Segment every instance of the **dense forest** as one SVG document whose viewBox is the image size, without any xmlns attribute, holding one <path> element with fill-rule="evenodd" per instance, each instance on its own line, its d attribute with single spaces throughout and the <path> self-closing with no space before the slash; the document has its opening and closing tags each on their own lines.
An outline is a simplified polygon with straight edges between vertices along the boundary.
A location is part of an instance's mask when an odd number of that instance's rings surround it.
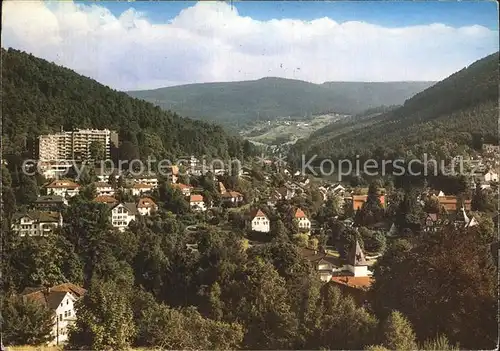
<svg viewBox="0 0 500 351">
<path fill-rule="evenodd" d="M 127 92 L 132 96 L 144 99 L 157 104 L 165 109 L 170 109 L 190 117 L 216 121 L 228 127 L 236 128 L 260 120 L 273 120 L 277 117 L 301 117 L 330 112 L 349 114 L 359 113 L 364 110 L 382 105 L 402 104 L 405 100 L 433 84 L 432 82 L 382 82 L 378 83 L 362 82 L 329 82 L 322 84 L 316 84 L 298 80 L 270 77 L 266 77 L 258 80 L 237 82 L 192 84 L 149 90 Z"/>
<path fill-rule="evenodd" d="M 335 159 L 349 158 L 359 155 L 365 158 L 392 158 L 413 155 L 421 157 L 424 152 L 438 159 L 443 159 L 462 154 L 473 147 L 473 140 L 478 138 L 486 142 L 497 142 L 498 135 L 498 52 L 480 60 L 420 93 L 405 102 L 403 106 L 393 109 L 381 114 L 368 113 L 364 118 L 359 116 L 339 121 L 317 131 L 309 138 L 298 142 L 291 152 L 292 159 L 303 153 L 311 155 L 315 154 Z"/>
<path fill-rule="evenodd" d="M 37 135 L 58 131 L 63 127 L 66 131 L 72 128 L 106 128 L 117 131 L 123 146 L 123 152 L 143 158 L 148 156 L 165 157 L 189 154 L 225 157 L 241 157 L 244 151 L 248 153 L 251 149 L 250 144 L 239 138 L 227 134 L 221 127 L 211 124 L 180 117 L 176 114 L 164 111 L 150 103 L 132 98 L 127 94 L 113 90 L 91 79 L 82 76 L 69 69 L 61 67 L 29 54 L 12 49 L 2 49 L 2 107 L 3 129 L 2 133 L 4 154 L 19 154 L 31 151 L 30 143 L 36 140 Z"/>
</svg>

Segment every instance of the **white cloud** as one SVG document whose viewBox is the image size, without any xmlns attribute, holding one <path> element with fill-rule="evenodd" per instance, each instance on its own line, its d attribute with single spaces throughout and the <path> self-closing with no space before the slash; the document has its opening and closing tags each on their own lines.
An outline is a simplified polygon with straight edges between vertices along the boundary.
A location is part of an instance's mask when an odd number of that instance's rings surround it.
<svg viewBox="0 0 500 351">
<path fill-rule="evenodd" d="M 153 23 L 143 14 L 131 8 L 117 17 L 104 7 L 97 5 L 77 5 L 71 2 L 9 1 L 3 3 L 2 20 L 2 46 L 20 49 L 70 68 L 115 88 L 124 90 L 141 89 L 196 82 L 249 80 L 269 76 L 275 76 L 300 79 L 320 83 L 326 81 L 350 81 L 439 80 L 471 63 L 481 57 L 498 50 L 498 33 L 478 25 L 457 28 L 436 24 L 397 28 L 387 28 L 363 22 L 336 23 L 332 18 L 320 18 L 310 21 L 291 19 L 260 21 L 239 15 L 236 9 L 225 3 L 198 3 L 181 11 L 171 22 L 161 24 Z"/>
</svg>

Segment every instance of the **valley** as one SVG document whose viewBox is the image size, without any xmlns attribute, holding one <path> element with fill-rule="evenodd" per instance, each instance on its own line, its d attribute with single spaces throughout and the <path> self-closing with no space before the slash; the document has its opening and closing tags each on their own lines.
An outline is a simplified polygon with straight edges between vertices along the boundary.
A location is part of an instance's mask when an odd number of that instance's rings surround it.
<svg viewBox="0 0 500 351">
<path fill-rule="evenodd" d="M 346 115 L 334 114 L 324 114 L 301 119 L 302 118 L 279 117 L 274 120 L 256 122 L 239 132 L 240 136 L 254 143 L 264 145 L 290 145 L 295 143 L 298 139 L 307 138 L 314 132 L 334 122 L 346 117 Z"/>
<path fill-rule="evenodd" d="M 2 294 L 0 351 L 133 350 L 302 350 L 427 351 L 490 350 L 498 344 L 499 190 L 500 186 L 498 21 L 493 1 L 398 1 L 388 2 L 286 1 L 257 4 L 249 1 L 152 2 L 14 1 L 2 2 L 1 94 L 2 100 L 0 290 Z"/>
</svg>

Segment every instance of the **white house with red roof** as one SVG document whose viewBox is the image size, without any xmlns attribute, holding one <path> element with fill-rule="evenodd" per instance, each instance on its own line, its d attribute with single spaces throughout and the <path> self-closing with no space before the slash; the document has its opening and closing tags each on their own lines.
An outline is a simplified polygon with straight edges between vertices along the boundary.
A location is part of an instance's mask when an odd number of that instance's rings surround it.
<svg viewBox="0 0 500 351">
<path fill-rule="evenodd" d="M 55 180 L 44 187 L 47 189 L 47 195 L 56 195 L 64 197 L 63 198 L 76 196 L 79 192 L 80 185 L 70 180 Z"/>
<path fill-rule="evenodd" d="M 190 206 L 191 210 L 196 211 L 206 211 L 206 207 L 203 196 L 199 194 L 192 194 L 194 195 L 190 195 Z"/>
<path fill-rule="evenodd" d="M 309 219 L 305 213 L 302 209 L 298 208 L 295 213 L 294 215 L 294 219 L 297 220 L 298 225 L 299 229 L 306 231 L 307 230 L 308 232 L 311 228 L 311 223 Z"/>
<path fill-rule="evenodd" d="M 256 209 L 250 213 L 250 226 L 252 231 L 267 233 L 271 232 L 270 231 L 270 223 L 269 219 L 262 210 L 258 209 Z"/>
<path fill-rule="evenodd" d="M 158 210 L 158 205 L 149 197 L 143 197 L 139 199 L 137 206 L 137 212 L 141 215 L 150 215 Z"/>
</svg>

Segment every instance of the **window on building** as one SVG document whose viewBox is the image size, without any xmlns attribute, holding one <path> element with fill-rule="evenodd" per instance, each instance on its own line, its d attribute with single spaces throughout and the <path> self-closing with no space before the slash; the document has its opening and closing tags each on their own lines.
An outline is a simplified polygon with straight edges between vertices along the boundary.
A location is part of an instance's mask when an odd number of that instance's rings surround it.
<svg viewBox="0 0 500 351">
<path fill-rule="evenodd" d="M 63 314 L 60 314 L 59 317 L 59 321 L 62 321 L 63 319 Z"/>
</svg>

